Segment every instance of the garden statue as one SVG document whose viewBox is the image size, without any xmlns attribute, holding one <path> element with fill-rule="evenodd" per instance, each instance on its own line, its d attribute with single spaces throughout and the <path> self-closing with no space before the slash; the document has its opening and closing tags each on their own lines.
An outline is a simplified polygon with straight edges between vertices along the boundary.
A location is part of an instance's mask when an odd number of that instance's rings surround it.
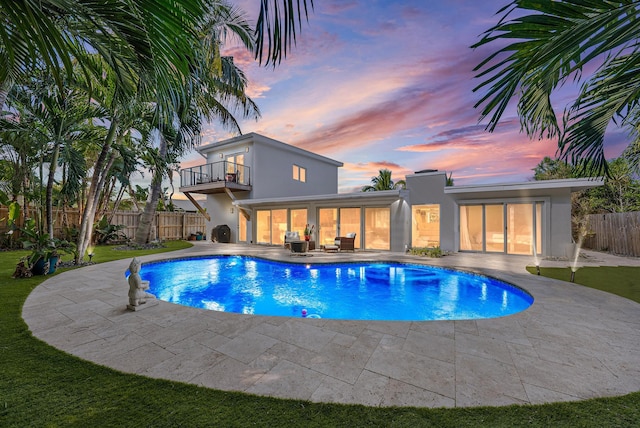
<svg viewBox="0 0 640 428">
<path fill-rule="evenodd" d="M 140 305 L 147 303 L 147 298 L 155 299 L 154 295 L 146 292 L 149 288 L 149 281 L 142 280 L 140 274 L 141 263 L 138 259 L 134 257 L 129 267 L 130 274 L 128 278 L 129 290 L 128 296 L 129 298 L 129 303 L 126 307 L 131 310 L 138 310 Z"/>
</svg>

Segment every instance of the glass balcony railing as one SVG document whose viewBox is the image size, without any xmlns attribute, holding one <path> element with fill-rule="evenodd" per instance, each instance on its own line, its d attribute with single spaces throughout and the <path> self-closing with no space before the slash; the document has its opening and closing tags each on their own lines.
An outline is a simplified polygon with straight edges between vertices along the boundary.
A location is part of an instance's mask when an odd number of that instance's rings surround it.
<svg viewBox="0 0 640 428">
<path fill-rule="evenodd" d="M 180 176 L 181 182 L 180 187 L 188 187 L 203 184 L 220 182 L 231 183 L 235 183 L 243 185 L 250 185 L 250 168 L 247 166 L 226 161 L 220 161 L 199 166 L 180 170 Z"/>
</svg>

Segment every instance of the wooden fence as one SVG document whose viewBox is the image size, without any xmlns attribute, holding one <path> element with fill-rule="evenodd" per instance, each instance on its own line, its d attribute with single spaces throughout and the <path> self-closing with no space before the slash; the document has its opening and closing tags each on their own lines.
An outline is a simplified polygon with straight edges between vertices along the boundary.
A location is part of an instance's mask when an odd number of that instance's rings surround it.
<svg viewBox="0 0 640 428">
<path fill-rule="evenodd" d="M 152 227 L 151 235 L 151 239 L 172 240 L 187 239 L 190 235 L 198 232 L 206 233 L 206 222 L 204 217 L 200 213 L 186 212 L 163 212 L 156 213 Z M 72 228 L 78 228 L 80 223 L 80 215 L 77 209 L 73 210 L 59 211 L 54 212 L 54 236 L 60 238 L 68 238 L 68 232 L 63 225 L 67 224 Z M 129 239 L 133 239 L 142 213 L 130 211 L 116 211 L 111 222 L 112 225 L 122 225 L 126 226 L 120 231 Z M 6 221 L 7 215 L 7 207 L 0 207 L 0 232 L 3 236 L 8 230 Z M 66 216 L 66 223 L 64 220 L 63 216 Z"/>
<path fill-rule="evenodd" d="M 624 213 L 613 213 L 588 215 L 587 218 L 588 235 L 583 242 L 583 248 L 599 251 L 604 251 L 619 255 L 627 256 L 640 257 L 640 212 L 626 212 Z"/>
</svg>

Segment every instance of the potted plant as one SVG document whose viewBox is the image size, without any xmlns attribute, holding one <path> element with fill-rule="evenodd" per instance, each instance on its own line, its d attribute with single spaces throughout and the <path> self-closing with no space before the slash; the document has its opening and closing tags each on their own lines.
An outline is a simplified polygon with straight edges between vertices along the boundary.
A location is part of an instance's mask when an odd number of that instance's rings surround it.
<svg viewBox="0 0 640 428">
<path fill-rule="evenodd" d="M 310 241 L 315 228 L 315 225 L 312 225 L 306 224 L 305 228 L 303 232 L 304 237 L 305 241 Z"/>
<path fill-rule="evenodd" d="M 30 255 L 24 260 L 26 267 L 30 269 L 33 274 L 40 275 L 54 273 L 60 257 L 60 253 L 72 253 L 75 249 L 74 244 L 67 241 L 55 238 L 51 238 L 48 233 L 41 233 L 38 229 L 34 219 L 26 219 L 24 228 L 20 228 L 21 235 L 20 238 L 23 248 L 31 251 Z"/>
</svg>

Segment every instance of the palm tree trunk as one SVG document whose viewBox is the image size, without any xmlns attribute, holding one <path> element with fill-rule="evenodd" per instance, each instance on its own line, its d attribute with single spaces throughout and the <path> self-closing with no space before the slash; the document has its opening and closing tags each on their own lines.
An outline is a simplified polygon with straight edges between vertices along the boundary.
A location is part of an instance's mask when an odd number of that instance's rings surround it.
<svg viewBox="0 0 640 428">
<path fill-rule="evenodd" d="M 1 82 L 0 83 L 0 111 L 3 110 L 8 94 L 13 85 L 13 81 L 9 78 L 7 78 L 7 79 Z"/>
<path fill-rule="evenodd" d="M 90 187 L 86 199 L 85 208 L 83 212 L 77 244 L 76 264 L 79 264 L 83 259 L 86 251 L 90 243 L 91 239 L 96 208 L 99 194 L 101 190 L 100 185 L 105 183 L 101 176 L 106 175 L 105 166 L 118 126 L 118 121 L 115 117 L 111 123 L 110 128 L 99 156 L 94 166 L 94 172 L 92 177 Z"/>
<path fill-rule="evenodd" d="M 60 149 L 59 143 L 56 143 L 53 150 L 52 157 L 49 168 L 49 174 L 47 182 L 45 202 L 46 218 L 46 227 L 50 238 L 54 238 L 53 211 L 53 188 L 55 181 L 55 177 Z"/>
<path fill-rule="evenodd" d="M 164 165 L 157 165 L 154 172 L 154 176 L 151 185 L 151 189 L 150 200 L 146 205 L 143 213 L 140 218 L 140 221 L 136 230 L 134 241 L 137 245 L 142 245 L 149 242 L 152 222 L 155 215 L 159 197 L 162 191 L 162 180 L 164 173 Z M 159 155 L 161 163 L 165 160 L 167 151 L 167 140 L 161 136 L 160 137 Z"/>
</svg>

